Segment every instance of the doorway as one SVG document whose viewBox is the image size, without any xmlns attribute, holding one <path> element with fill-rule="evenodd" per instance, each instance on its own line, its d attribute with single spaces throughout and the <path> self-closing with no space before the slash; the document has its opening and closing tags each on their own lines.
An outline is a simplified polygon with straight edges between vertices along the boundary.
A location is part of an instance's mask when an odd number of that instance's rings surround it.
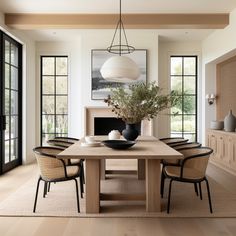
<svg viewBox="0 0 236 236">
<path fill-rule="evenodd" d="M 21 164 L 22 160 L 22 45 L 4 33 L 0 32 L 1 49 L 0 50 L 0 71 L 1 75 L 0 86 L 0 151 L 0 174 L 4 173 L 8 171 Z"/>
</svg>

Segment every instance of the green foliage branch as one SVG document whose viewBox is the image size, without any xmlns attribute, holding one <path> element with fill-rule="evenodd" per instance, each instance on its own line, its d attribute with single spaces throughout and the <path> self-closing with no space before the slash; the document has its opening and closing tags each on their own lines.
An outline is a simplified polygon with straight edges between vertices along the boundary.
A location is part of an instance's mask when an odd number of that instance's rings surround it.
<svg viewBox="0 0 236 236">
<path fill-rule="evenodd" d="M 110 95 L 104 100 L 116 115 L 120 118 L 125 122 L 129 124 L 133 124 L 138 123 L 144 119 L 150 120 L 157 116 L 159 112 L 165 109 L 170 108 L 176 105 L 179 101 L 180 97 L 177 91 L 172 91 L 168 94 L 164 94 L 162 89 L 153 82 L 145 84 L 141 83 L 129 86 L 129 89 L 125 89 L 124 87 L 119 87 L 111 89 L 112 95 Z"/>
</svg>

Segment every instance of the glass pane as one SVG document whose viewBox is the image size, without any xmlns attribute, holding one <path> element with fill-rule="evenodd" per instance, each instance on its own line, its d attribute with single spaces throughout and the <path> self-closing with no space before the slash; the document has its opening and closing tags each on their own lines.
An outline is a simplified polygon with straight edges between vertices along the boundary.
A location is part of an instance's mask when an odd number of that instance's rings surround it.
<svg viewBox="0 0 236 236">
<path fill-rule="evenodd" d="M 5 64 L 5 88 L 9 88 L 10 84 L 10 68 L 9 70 L 10 66 L 7 64 Z"/>
<path fill-rule="evenodd" d="M 18 66 L 18 49 L 15 45 L 11 44 L 11 64 L 17 66 Z"/>
<path fill-rule="evenodd" d="M 171 75 L 182 75 L 182 57 L 171 57 Z"/>
<path fill-rule="evenodd" d="M 12 140 L 11 141 L 11 161 L 16 159 L 17 157 L 17 151 L 18 139 L 14 139 Z"/>
<path fill-rule="evenodd" d="M 6 39 L 5 41 L 5 62 L 11 63 L 10 62 L 10 44 Z"/>
<path fill-rule="evenodd" d="M 4 103 L 5 107 L 5 115 L 9 115 L 10 113 L 10 90 L 9 89 L 5 89 L 5 105 Z"/>
<path fill-rule="evenodd" d="M 11 139 L 13 138 L 17 138 L 18 136 L 18 116 L 12 116 L 11 119 Z"/>
<path fill-rule="evenodd" d="M 56 99 L 56 114 L 67 114 L 67 96 L 57 96 Z"/>
<path fill-rule="evenodd" d="M 46 142 L 50 139 L 53 139 L 55 136 L 54 132 L 53 134 L 42 134 L 42 145 L 44 146 L 48 146 L 50 145 Z"/>
<path fill-rule="evenodd" d="M 194 76 L 190 76 L 192 77 L 184 77 L 184 93 L 187 94 L 196 94 L 196 77 Z"/>
<path fill-rule="evenodd" d="M 56 77 L 56 93 L 59 94 L 67 94 L 67 77 L 61 76 L 60 77 Z"/>
<path fill-rule="evenodd" d="M 182 137 L 182 134 L 180 133 L 171 133 L 171 136 L 169 137 Z"/>
<path fill-rule="evenodd" d="M 55 93 L 54 84 L 55 80 L 54 82 L 54 77 L 52 76 L 43 76 L 42 81 L 43 79 L 43 89 L 42 93 L 45 94 L 53 94 Z"/>
<path fill-rule="evenodd" d="M 9 133 L 10 135 L 9 124 L 9 116 L 6 116 L 6 125 L 5 136 L 5 140 L 11 139 L 10 138 Z"/>
<path fill-rule="evenodd" d="M 194 96 L 184 96 L 184 105 L 183 109 L 185 114 L 195 114 L 196 112 L 196 101 L 195 103 L 196 97 Z"/>
<path fill-rule="evenodd" d="M 55 107 L 54 100 L 54 96 L 43 96 L 43 102 L 42 113 L 45 114 L 55 114 Z"/>
<path fill-rule="evenodd" d="M 45 133 L 54 133 L 55 131 L 55 116 L 53 115 L 42 115 L 42 132 Z"/>
<path fill-rule="evenodd" d="M 56 60 L 56 75 L 67 75 L 67 57 L 57 57 Z"/>
<path fill-rule="evenodd" d="M 18 92 L 16 91 L 11 90 L 11 114 L 16 115 L 18 114 Z"/>
<path fill-rule="evenodd" d="M 184 99 L 179 99 L 179 100 L 175 106 L 176 107 L 172 107 L 171 110 L 171 114 L 182 114 L 182 100 Z"/>
<path fill-rule="evenodd" d="M 196 117 L 194 116 L 188 115 L 190 116 L 184 116 L 184 132 L 195 133 L 195 125 Z"/>
<path fill-rule="evenodd" d="M 43 63 L 42 67 L 42 71 L 43 75 L 54 75 L 55 73 L 55 66 L 54 61 L 55 63 L 55 58 L 53 57 L 43 57 L 42 62 L 43 60 L 42 65 Z"/>
<path fill-rule="evenodd" d="M 196 75 L 196 61 L 195 57 L 185 57 L 184 60 L 184 75 Z"/>
<path fill-rule="evenodd" d="M 67 115 L 57 115 L 56 118 L 56 133 L 66 133 L 68 132 L 67 123 L 68 125 L 67 119 Z"/>
<path fill-rule="evenodd" d="M 56 135 L 54 136 L 59 137 L 67 137 L 69 135 L 66 133 L 56 133 Z"/>
<path fill-rule="evenodd" d="M 18 69 L 12 66 L 11 69 L 11 89 L 19 90 L 18 89 Z"/>
<path fill-rule="evenodd" d="M 172 76 L 171 79 L 171 90 L 175 90 L 179 92 L 180 93 L 182 93 L 182 77 L 180 76 Z"/>
<path fill-rule="evenodd" d="M 175 116 L 171 116 L 171 132 L 174 133 L 181 135 L 182 133 L 182 116 L 177 115 Z"/>
<path fill-rule="evenodd" d="M 9 162 L 10 158 L 9 159 L 9 154 L 10 140 L 6 141 L 5 142 L 5 164 Z"/>
<path fill-rule="evenodd" d="M 184 133 L 184 138 L 188 139 L 190 143 L 191 142 L 195 142 L 196 141 L 196 137 L 195 133 Z"/>
</svg>

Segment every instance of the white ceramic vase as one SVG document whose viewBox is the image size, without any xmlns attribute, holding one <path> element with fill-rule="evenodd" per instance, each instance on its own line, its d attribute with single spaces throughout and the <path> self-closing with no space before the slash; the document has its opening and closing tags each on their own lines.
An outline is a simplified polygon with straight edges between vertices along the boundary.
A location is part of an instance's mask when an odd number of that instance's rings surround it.
<svg viewBox="0 0 236 236">
<path fill-rule="evenodd" d="M 227 132 L 235 132 L 236 124 L 236 117 L 232 114 L 232 110 L 230 110 L 228 114 L 224 119 L 224 130 Z"/>
</svg>

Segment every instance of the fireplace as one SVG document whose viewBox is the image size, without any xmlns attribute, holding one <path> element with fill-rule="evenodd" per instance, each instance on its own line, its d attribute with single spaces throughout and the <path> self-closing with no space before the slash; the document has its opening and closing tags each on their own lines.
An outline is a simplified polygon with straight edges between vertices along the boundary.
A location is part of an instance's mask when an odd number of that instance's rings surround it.
<svg viewBox="0 0 236 236">
<path fill-rule="evenodd" d="M 125 124 L 124 123 L 121 119 L 117 119 L 115 114 L 111 111 L 111 108 L 105 107 L 86 107 L 85 110 L 85 129 L 84 134 L 87 135 L 106 135 L 112 130 L 116 129 L 120 131 L 120 132 L 125 128 Z M 141 122 L 141 123 L 137 128 L 137 129 L 141 135 L 145 135 L 148 136 L 153 135 L 152 121 L 148 121 L 146 120 Z"/>
<path fill-rule="evenodd" d="M 108 135 L 111 130 L 118 130 L 121 134 L 125 127 L 125 123 L 121 118 L 109 117 L 95 117 L 94 120 L 94 135 Z M 141 127 L 141 122 L 136 128 L 139 132 L 140 135 Z"/>
</svg>

